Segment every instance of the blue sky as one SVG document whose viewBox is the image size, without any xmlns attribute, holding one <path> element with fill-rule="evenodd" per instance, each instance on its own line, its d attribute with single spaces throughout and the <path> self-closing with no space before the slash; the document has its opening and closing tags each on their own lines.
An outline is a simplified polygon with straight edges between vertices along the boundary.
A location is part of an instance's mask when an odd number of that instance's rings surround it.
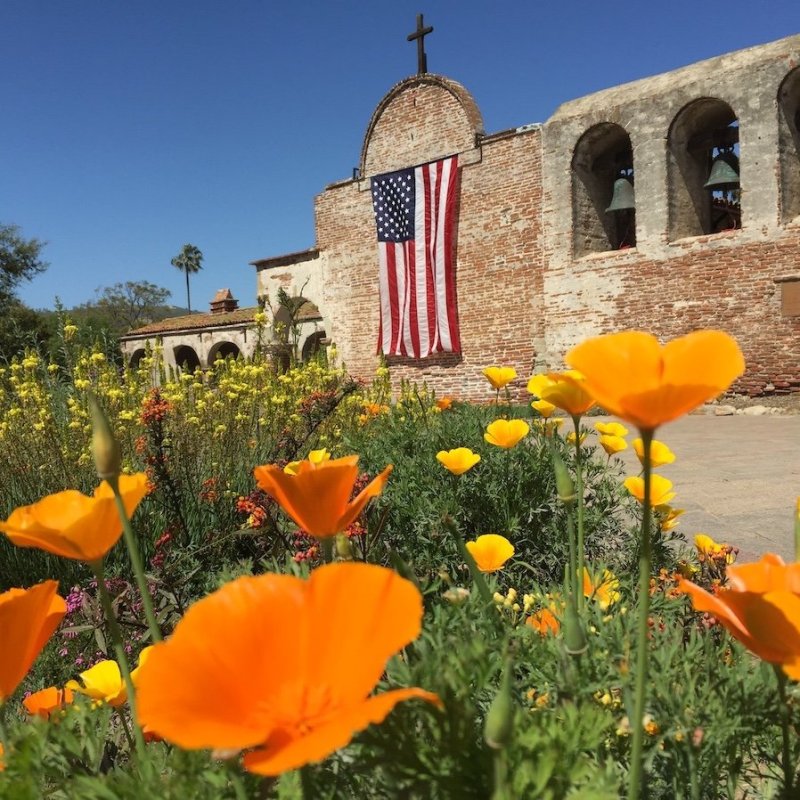
<svg viewBox="0 0 800 800">
<path fill-rule="evenodd" d="M 1 0 L 0 7 L 0 221 L 20 225 L 25 235 L 47 241 L 48 272 L 21 288 L 20 297 L 32 307 L 51 308 L 57 295 L 67 307 L 92 299 L 96 288 L 127 280 L 147 280 L 170 289 L 176 304 L 185 304 L 185 279 L 169 262 L 186 241 L 198 245 L 205 255 L 204 270 L 192 278 L 192 307 L 204 310 L 217 288 L 229 287 L 244 306 L 255 303 L 255 272 L 249 261 L 313 246 L 313 198 L 326 184 L 351 176 L 372 110 L 392 85 L 416 71 L 416 46 L 406 41 L 420 10 L 435 30 L 426 40 L 429 70 L 461 81 L 475 96 L 488 132 L 546 120 L 560 103 L 597 90 L 800 32 L 800 5 L 794 0 L 730 0 L 726 3 L 680 0 L 663 3 L 621 0 L 612 3 L 448 0 L 372 2 L 363 1 L 171 0 Z"/>
</svg>

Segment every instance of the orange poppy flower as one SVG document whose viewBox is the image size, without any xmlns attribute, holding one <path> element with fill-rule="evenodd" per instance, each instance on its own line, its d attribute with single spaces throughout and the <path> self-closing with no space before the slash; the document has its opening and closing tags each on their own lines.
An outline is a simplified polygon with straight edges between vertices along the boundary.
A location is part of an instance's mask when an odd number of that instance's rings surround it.
<svg viewBox="0 0 800 800">
<path fill-rule="evenodd" d="M 98 562 L 112 549 L 122 534 L 122 522 L 119 517 L 113 492 L 109 484 L 104 480 L 91 497 L 72 489 L 49 495 L 33 505 L 16 508 L 6 521 L 0 521 L 0 528 L 16 546 L 37 548 L 59 556 L 87 562 Z M 131 515 L 147 492 L 147 477 L 144 472 L 119 476 L 119 487 L 127 514 Z"/>
<path fill-rule="evenodd" d="M 67 688 L 85 695 L 101 703 L 107 703 L 113 707 L 119 707 L 127 702 L 127 688 L 117 661 L 109 660 L 101 660 L 87 670 L 80 673 L 80 682 L 72 679 L 66 683 Z"/>
<path fill-rule="evenodd" d="M 662 466 L 670 464 L 675 461 L 675 455 L 666 444 L 658 440 L 652 439 L 650 449 L 650 460 L 652 469 L 656 469 Z M 644 444 L 641 438 L 633 439 L 632 445 L 640 463 L 644 464 Z"/>
<path fill-rule="evenodd" d="M 502 569 L 507 561 L 514 555 L 515 550 L 509 539 L 497 534 L 485 534 L 480 536 L 474 541 L 466 541 L 466 547 L 481 572 L 491 573 Z"/>
<path fill-rule="evenodd" d="M 276 775 L 322 759 L 349 743 L 354 734 L 372 723 L 380 723 L 398 702 L 415 697 L 440 705 L 438 696 L 418 688 L 403 688 L 370 696 L 390 657 L 420 634 L 423 607 L 421 595 L 414 585 L 391 570 L 374 565 L 344 562 L 325 565 L 313 571 L 308 580 L 277 574 L 238 578 L 191 606 L 168 641 L 155 645 L 139 672 L 137 684 L 138 717 L 141 725 L 158 731 L 164 739 L 186 749 L 252 750 L 244 756 L 244 768 L 261 775 Z M 360 611 L 352 614 L 355 597 Z"/>
<path fill-rule="evenodd" d="M 552 373 L 548 375 L 551 383 L 540 388 L 540 399 L 552 404 L 573 416 L 581 416 L 594 405 L 595 399 L 589 392 L 583 375 L 578 370 L 568 370 L 562 373 Z"/>
<path fill-rule="evenodd" d="M 46 581 L 28 589 L 13 588 L 0 594 L 0 641 L 2 645 L 0 652 L 0 705 L 15 691 L 66 612 L 66 602 L 56 593 L 58 586 L 57 581 Z"/>
<path fill-rule="evenodd" d="M 516 371 L 513 367 L 490 366 L 483 369 L 483 374 L 487 379 L 495 390 L 499 390 L 503 388 L 517 377 Z"/>
<path fill-rule="evenodd" d="M 609 456 L 615 455 L 627 449 L 627 442 L 622 436 L 606 435 L 604 434 L 598 437 L 598 442 L 607 454 Z"/>
<path fill-rule="evenodd" d="M 658 506 L 668 504 L 675 496 L 675 492 L 672 491 L 673 486 L 672 482 L 657 473 L 651 474 L 651 489 L 650 506 Z M 627 489 L 640 503 L 644 503 L 644 478 L 640 476 L 633 476 L 625 479 L 623 483 Z"/>
<path fill-rule="evenodd" d="M 30 695 L 24 699 L 22 704 L 28 713 L 32 716 L 38 716 L 44 719 L 49 719 L 53 713 L 62 709 L 73 702 L 74 698 L 72 690 L 66 687 L 62 689 L 52 686 L 41 690 Z"/>
<path fill-rule="evenodd" d="M 446 396 L 436 400 L 436 407 L 441 411 L 445 411 L 451 409 L 454 400 L 450 397 Z"/>
<path fill-rule="evenodd" d="M 714 595 L 685 579 L 680 579 L 679 588 L 690 596 L 695 610 L 711 612 L 732 635 L 759 657 L 768 662 L 781 665 L 785 673 L 793 679 L 800 679 L 800 561 L 786 565 L 778 555 L 766 554 L 759 562 L 727 567 L 728 584 Z"/>
<path fill-rule="evenodd" d="M 485 442 L 504 449 L 510 449 L 514 447 L 529 433 L 530 429 L 527 423 L 520 419 L 514 419 L 510 420 L 502 419 L 497 419 L 488 425 L 484 436 Z"/>
<path fill-rule="evenodd" d="M 544 607 L 526 619 L 526 624 L 542 636 L 550 634 L 557 634 L 560 629 L 560 621 L 551 610 Z"/>
<path fill-rule="evenodd" d="M 643 430 L 653 430 L 660 425 L 678 418 L 705 402 L 721 394 L 744 371 L 745 363 L 737 343 L 723 331 L 702 330 L 674 340 L 662 346 L 654 336 L 645 332 L 631 331 L 598 337 L 584 342 L 571 350 L 566 361 L 584 374 L 587 389 L 601 406 L 611 413 L 634 424 Z"/>
<path fill-rule="evenodd" d="M 298 526 L 317 538 L 331 537 L 344 530 L 357 519 L 371 498 L 380 495 L 393 468 L 390 464 L 359 493 L 355 499 L 350 501 L 353 487 L 358 476 L 358 455 L 353 455 L 321 462 L 314 465 L 306 461 L 300 462 L 295 475 L 287 474 L 277 465 L 266 465 L 255 467 L 254 473 L 258 486 L 273 498 Z"/>
<path fill-rule="evenodd" d="M 475 453 L 468 448 L 461 447 L 446 451 L 439 451 L 437 454 L 437 460 L 454 475 L 461 475 L 468 471 L 481 460 L 480 455 Z"/>
</svg>

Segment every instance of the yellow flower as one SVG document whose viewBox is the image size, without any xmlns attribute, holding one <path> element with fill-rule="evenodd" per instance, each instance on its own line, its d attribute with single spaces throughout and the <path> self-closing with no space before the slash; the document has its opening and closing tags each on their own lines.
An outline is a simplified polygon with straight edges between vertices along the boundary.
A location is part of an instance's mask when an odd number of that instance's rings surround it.
<svg viewBox="0 0 800 800">
<path fill-rule="evenodd" d="M 466 547 L 481 572 L 494 572 L 503 568 L 505 564 L 514 554 L 514 548 L 510 541 L 501 535 L 493 534 L 485 534 L 480 536 L 474 541 L 466 542 Z"/>
<path fill-rule="evenodd" d="M 550 417 L 556 408 L 553 404 L 542 399 L 542 388 L 552 385 L 552 381 L 546 374 L 538 374 L 531 377 L 528 382 L 527 387 L 528 392 L 538 399 L 531 402 L 531 406 L 544 418 Z"/>
<path fill-rule="evenodd" d="M 473 452 L 468 448 L 461 447 L 447 451 L 441 451 L 437 453 L 437 460 L 447 469 L 455 475 L 461 475 L 469 470 L 478 463 L 481 459 L 480 455 Z"/>
<path fill-rule="evenodd" d="M 651 467 L 655 468 L 675 462 L 675 455 L 665 443 L 654 439 L 651 443 L 650 453 L 651 463 Z M 644 455 L 644 446 L 641 438 L 636 438 L 632 443 L 635 452 L 641 463 L 643 463 Z"/>
<path fill-rule="evenodd" d="M 310 451 L 307 460 L 311 465 L 315 467 L 322 463 L 329 461 L 331 457 L 330 454 L 326 448 Z M 284 472 L 291 475 L 297 475 L 301 461 L 294 461 L 287 464 L 284 468 Z"/>
<path fill-rule="evenodd" d="M 95 700 L 105 702 L 114 707 L 122 706 L 127 701 L 127 691 L 117 663 L 112 660 L 102 660 L 89 669 L 80 674 L 81 684 L 74 680 L 68 682 L 65 687 L 86 695 Z"/>
<path fill-rule="evenodd" d="M 667 504 L 676 494 L 671 491 L 673 487 L 672 482 L 660 475 L 655 473 L 651 475 L 651 489 L 650 506 L 657 506 Z M 628 490 L 640 503 L 644 503 L 644 479 L 640 476 L 625 478 L 624 485 Z"/>
<path fill-rule="evenodd" d="M 550 386 L 543 386 L 541 399 L 551 403 L 573 416 L 580 416 L 590 409 L 594 404 L 594 399 L 585 388 L 585 380 L 583 374 L 576 370 L 568 370 L 562 373 L 552 373 L 548 376 L 552 382 Z"/>
<path fill-rule="evenodd" d="M 611 456 L 627 449 L 627 443 L 625 439 L 620 436 L 603 434 L 599 438 L 599 443 L 608 455 Z"/>
<path fill-rule="evenodd" d="M 576 441 L 576 435 L 574 431 L 572 431 L 567 434 L 566 440 L 568 444 L 574 445 Z M 580 444 L 582 445 L 586 439 L 587 433 L 583 431 L 580 435 Z"/>
<path fill-rule="evenodd" d="M 593 598 L 604 612 L 608 607 L 620 599 L 619 585 L 619 581 L 611 571 L 606 569 L 603 572 L 602 578 L 597 577 L 593 578 L 589 573 L 588 569 L 584 568 L 583 581 L 583 593 L 586 598 Z"/>
<path fill-rule="evenodd" d="M 604 422 L 596 422 L 594 426 L 597 431 L 602 435 L 620 437 L 625 437 L 628 433 L 628 429 L 620 423 L 616 422 L 602 423 Z"/>
<path fill-rule="evenodd" d="M 657 506 L 655 510 L 660 516 L 660 524 L 661 530 L 665 532 L 674 529 L 679 523 L 677 518 L 682 515 L 685 511 L 684 509 L 676 509 L 668 505 Z"/>
<path fill-rule="evenodd" d="M 484 369 L 483 374 L 495 390 L 500 390 L 517 377 L 516 369 L 509 367 L 490 366 Z"/>
<path fill-rule="evenodd" d="M 694 542 L 699 555 L 709 558 L 714 558 L 725 554 L 725 561 L 729 564 L 733 564 L 735 560 L 735 556 L 728 544 L 719 544 L 705 533 L 695 535 Z"/>
<path fill-rule="evenodd" d="M 523 420 L 517 419 L 510 420 L 498 419 L 488 425 L 484 438 L 490 444 L 506 449 L 510 449 L 517 445 L 529 432 L 530 428 Z"/>
</svg>

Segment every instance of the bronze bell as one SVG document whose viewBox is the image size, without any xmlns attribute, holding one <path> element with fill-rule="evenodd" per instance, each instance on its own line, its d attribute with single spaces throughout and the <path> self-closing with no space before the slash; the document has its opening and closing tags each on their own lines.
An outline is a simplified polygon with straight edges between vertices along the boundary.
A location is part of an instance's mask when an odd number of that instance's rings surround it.
<svg viewBox="0 0 800 800">
<path fill-rule="evenodd" d="M 629 177 L 620 177 L 615 180 L 613 190 L 612 198 L 609 206 L 605 209 L 606 213 L 617 212 L 635 209 L 635 194 L 633 185 Z"/>
<path fill-rule="evenodd" d="M 728 191 L 738 189 L 740 185 L 739 168 L 739 160 L 732 149 L 721 149 L 713 161 L 708 179 L 704 185 L 706 189 L 713 191 Z"/>
</svg>

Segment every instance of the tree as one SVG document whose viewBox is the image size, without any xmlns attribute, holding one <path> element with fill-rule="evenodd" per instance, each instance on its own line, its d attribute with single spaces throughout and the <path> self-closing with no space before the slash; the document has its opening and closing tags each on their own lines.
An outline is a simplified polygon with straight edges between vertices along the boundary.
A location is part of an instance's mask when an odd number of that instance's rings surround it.
<svg viewBox="0 0 800 800">
<path fill-rule="evenodd" d="M 0 223 L 0 314 L 4 312 L 16 299 L 16 289 L 21 282 L 32 278 L 47 269 L 48 264 L 40 259 L 40 253 L 45 243 L 35 239 L 26 240 L 22 235 L 18 226 Z"/>
<path fill-rule="evenodd" d="M 100 317 L 104 320 L 109 330 L 118 335 L 123 334 L 130 330 L 165 318 L 168 314 L 165 304 L 171 295 L 169 290 L 146 281 L 126 281 L 96 290 L 97 297 L 95 301 L 84 304 L 81 309 Z"/>
<path fill-rule="evenodd" d="M 203 259 L 203 254 L 197 247 L 191 244 L 185 244 L 179 254 L 171 260 L 171 264 L 186 274 L 187 303 L 188 310 L 191 312 L 190 294 L 189 275 L 197 272 L 202 268 L 201 263 Z"/>
</svg>

